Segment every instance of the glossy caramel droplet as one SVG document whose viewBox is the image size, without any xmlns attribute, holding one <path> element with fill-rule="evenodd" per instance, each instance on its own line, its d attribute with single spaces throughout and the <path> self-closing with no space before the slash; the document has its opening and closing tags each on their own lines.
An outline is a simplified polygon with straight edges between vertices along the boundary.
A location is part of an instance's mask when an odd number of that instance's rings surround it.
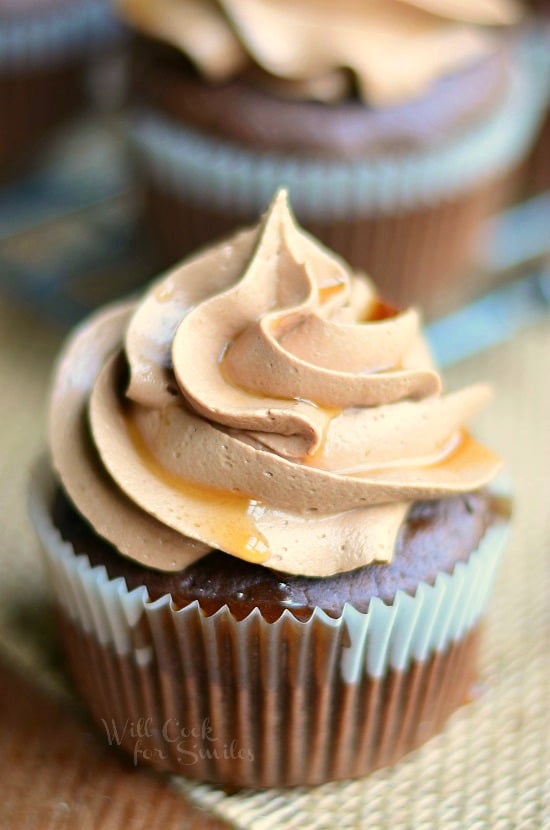
<svg viewBox="0 0 550 830">
<path fill-rule="evenodd" d="M 125 420 L 127 431 L 137 454 L 146 470 L 166 487 L 182 496 L 182 508 L 189 516 L 190 522 L 206 543 L 247 561 L 258 563 L 265 562 L 270 553 L 267 541 L 258 529 L 255 520 L 262 517 L 265 509 L 261 502 L 244 494 L 227 491 L 187 480 L 162 466 L 150 451 L 134 421 L 128 415 Z M 192 530 L 188 535 L 193 536 Z"/>
<path fill-rule="evenodd" d="M 386 320 L 397 316 L 400 312 L 399 308 L 383 301 L 379 299 L 376 299 L 370 308 L 367 320 L 364 322 L 374 322 Z"/>
<path fill-rule="evenodd" d="M 302 461 L 305 465 L 314 467 L 318 466 L 319 461 L 323 455 L 328 437 L 329 430 L 334 419 L 342 415 L 344 410 L 335 408 L 323 407 L 314 404 L 316 408 L 322 411 L 325 417 L 321 439 L 319 445 L 315 451 L 307 455 Z"/>
<path fill-rule="evenodd" d="M 327 302 L 340 292 L 345 286 L 345 282 L 340 281 L 324 286 L 318 288 L 318 296 L 320 304 L 324 304 Z"/>
<path fill-rule="evenodd" d="M 165 279 L 154 291 L 154 296 L 158 303 L 166 303 L 171 301 L 174 297 L 175 290 L 175 285 L 173 279 Z"/>
</svg>

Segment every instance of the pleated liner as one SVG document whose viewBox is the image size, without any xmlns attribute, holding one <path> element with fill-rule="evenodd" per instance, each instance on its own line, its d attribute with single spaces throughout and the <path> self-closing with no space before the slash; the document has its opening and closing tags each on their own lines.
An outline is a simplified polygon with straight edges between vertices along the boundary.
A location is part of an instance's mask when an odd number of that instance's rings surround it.
<svg viewBox="0 0 550 830">
<path fill-rule="evenodd" d="M 256 152 L 195 131 L 152 110 L 137 113 L 129 126 L 128 137 L 145 187 L 145 219 L 167 265 L 235 229 L 240 224 L 254 223 L 279 186 L 288 186 L 295 214 L 306 229 L 344 257 L 354 267 L 369 272 L 388 299 L 402 306 L 418 302 L 429 315 L 441 313 L 481 292 L 488 285 L 465 280 L 464 273 L 474 258 L 478 232 L 484 220 L 504 205 L 516 184 L 517 169 L 527 152 L 543 113 L 542 95 L 520 58 L 503 103 L 484 121 L 457 135 L 455 139 L 431 150 L 381 159 L 345 161 Z"/>
<path fill-rule="evenodd" d="M 46 4 L 40 9 L 23 14 L 7 15 L 0 20 L 0 74 L 45 66 L 50 67 L 71 58 L 81 57 L 106 42 L 122 37 L 122 30 L 113 13 L 109 0 L 88 0 L 49 8 Z"/>
<path fill-rule="evenodd" d="M 475 672 L 480 619 L 484 611 L 505 535 L 505 526 L 494 526 L 466 564 L 458 563 L 452 575 L 440 574 L 433 585 L 420 584 L 413 598 L 399 591 L 392 606 L 373 599 L 366 614 L 347 606 L 339 619 L 333 619 L 317 608 L 308 622 L 298 621 L 287 609 L 275 623 L 268 623 L 256 608 L 246 619 L 237 622 L 226 607 L 207 617 L 197 602 L 177 610 L 168 595 L 152 603 L 144 586 L 129 592 L 122 577 L 111 581 L 103 567 L 92 568 L 86 556 L 77 556 L 53 526 L 49 513 L 52 494 L 51 475 L 35 475 L 30 511 L 45 552 L 57 605 L 62 639 L 77 686 L 105 737 L 131 754 L 136 764 L 146 763 L 226 787 L 264 787 L 319 783 L 335 779 L 362 776 L 378 767 L 392 763 L 439 731 L 452 712 L 466 700 Z"/>
<path fill-rule="evenodd" d="M 10 115 L 3 118 L 0 133 L 0 178 L 7 178 L 18 172 L 18 165 L 26 160 L 27 154 L 40 143 L 49 132 L 78 111 L 86 100 L 87 60 L 99 47 L 113 42 L 120 37 L 120 30 L 115 21 L 107 0 L 89 0 L 57 9 L 44 9 L 26 15 L 0 20 L 0 111 Z"/>
</svg>

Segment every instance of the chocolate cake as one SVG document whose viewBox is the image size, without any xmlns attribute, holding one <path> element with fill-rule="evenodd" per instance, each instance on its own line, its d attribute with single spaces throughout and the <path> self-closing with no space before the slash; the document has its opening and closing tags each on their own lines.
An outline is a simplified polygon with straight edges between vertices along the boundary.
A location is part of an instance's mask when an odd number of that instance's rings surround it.
<svg viewBox="0 0 550 830">
<path fill-rule="evenodd" d="M 308 620 L 316 607 L 335 618 L 341 617 L 346 602 L 362 613 L 366 613 L 373 598 L 377 597 L 387 604 L 392 603 L 398 590 L 414 595 L 420 583 L 433 584 L 439 572 L 451 574 L 457 562 L 466 562 L 491 525 L 508 520 L 508 509 L 506 503 L 484 491 L 437 501 L 416 502 L 411 508 L 401 530 L 391 562 L 387 564 L 370 564 L 358 569 L 319 579 L 287 574 L 244 561 L 219 551 L 213 551 L 181 571 L 167 574 L 152 570 L 121 556 L 115 548 L 96 534 L 91 526 L 80 516 L 60 488 L 53 507 L 53 520 L 63 539 L 71 544 L 77 554 L 86 555 L 92 566 L 104 565 L 110 579 L 123 577 L 130 591 L 144 585 L 153 601 L 168 594 L 176 607 L 181 608 L 197 600 L 205 613 L 212 614 L 226 605 L 236 619 L 243 619 L 256 607 L 267 621 L 274 622 L 288 608 L 297 619 Z"/>
</svg>

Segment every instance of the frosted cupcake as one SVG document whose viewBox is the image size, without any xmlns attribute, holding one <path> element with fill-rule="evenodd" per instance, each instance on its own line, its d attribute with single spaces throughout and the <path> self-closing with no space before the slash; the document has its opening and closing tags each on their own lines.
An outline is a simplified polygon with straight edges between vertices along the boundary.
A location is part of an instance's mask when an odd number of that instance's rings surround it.
<svg viewBox="0 0 550 830">
<path fill-rule="evenodd" d="M 51 130 L 66 120 L 83 106 L 86 96 L 86 70 L 89 57 L 120 34 L 107 0 L 0 0 L 0 116 L 3 124 L 0 133 L 0 177 L 6 177 L 28 159 L 30 152 L 39 149 Z"/>
<path fill-rule="evenodd" d="M 437 732 L 466 697 L 474 675 L 480 627 L 508 523 L 506 503 L 486 487 L 501 466 L 498 457 L 471 438 L 464 425 L 487 402 L 489 390 L 481 384 L 444 396 L 414 310 L 400 311 L 381 303 L 371 283 L 297 227 L 282 191 L 260 223 L 190 259 L 152 285 L 139 300 L 113 305 L 90 318 L 68 339 L 55 372 L 50 409 L 50 456 L 33 477 L 32 515 L 49 567 L 68 661 L 82 695 L 100 727 L 114 724 L 124 748 L 140 761 L 225 786 L 282 786 L 358 776 L 396 760 Z"/>
<path fill-rule="evenodd" d="M 139 35 L 133 76 L 139 113 L 133 120 L 132 139 L 146 188 L 146 222 L 169 263 L 231 230 L 237 222 L 252 222 L 279 185 L 288 186 L 298 217 L 304 226 L 353 265 L 375 276 L 387 298 L 400 305 L 418 301 L 429 314 L 442 311 L 484 288 L 463 280 L 482 220 L 503 204 L 515 170 L 525 155 L 539 115 L 526 76 L 512 47 L 512 33 L 520 17 L 514 0 L 447 2 L 440 0 L 346 0 L 337 4 L 323 0 L 162 0 L 120 0 L 115 4 L 123 18 Z"/>
<path fill-rule="evenodd" d="M 539 195 L 550 191 L 550 3 L 546 0 L 529 3 L 532 10 L 529 22 L 530 24 L 524 47 L 533 75 L 534 90 L 540 97 L 543 118 L 534 145 L 527 161 L 525 172 L 525 182 L 527 195 Z"/>
</svg>

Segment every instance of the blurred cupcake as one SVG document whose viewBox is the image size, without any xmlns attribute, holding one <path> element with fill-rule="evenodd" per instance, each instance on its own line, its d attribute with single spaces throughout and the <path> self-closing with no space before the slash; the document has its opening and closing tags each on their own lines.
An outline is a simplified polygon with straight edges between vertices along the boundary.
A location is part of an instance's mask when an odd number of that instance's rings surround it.
<svg viewBox="0 0 550 830">
<path fill-rule="evenodd" d="M 526 164 L 526 185 L 527 195 L 538 195 L 550 190 L 550 2 L 546 0 L 529 3 L 532 12 L 529 22 L 529 28 L 524 46 L 526 59 L 532 71 L 533 85 L 541 100 L 541 109 L 544 114 L 535 142 Z"/>
<path fill-rule="evenodd" d="M 379 301 L 372 284 L 295 225 L 283 191 L 260 223 L 192 258 L 153 284 L 140 300 L 110 306 L 80 326 L 66 345 L 54 376 L 49 429 L 51 459 L 33 477 L 32 516 L 49 565 L 65 648 L 76 681 L 98 724 L 136 759 L 227 787 L 309 784 L 361 775 L 396 760 L 440 730 L 451 713 L 466 700 L 474 674 L 480 627 L 507 526 L 507 504 L 485 487 L 500 467 L 499 459 L 465 432 L 464 425 L 488 399 L 488 389 L 480 385 L 444 396 L 413 310 L 400 312 Z"/>
<path fill-rule="evenodd" d="M 83 105 L 86 98 L 86 72 L 90 56 L 120 33 L 107 0 L 0 0 L 0 116 L 3 124 L 0 133 L 0 177 L 9 176 L 18 169 L 22 162 L 26 162 L 30 153 L 39 150 L 51 130 L 76 113 Z"/>
<path fill-rule="evenodd" d="M 247 222 L 265 208 L 276 186 L 288 186 L 298 218 L 310 231 L 357 267 L 376 277 L 386 297 L 399 304 L 419 302 L 429 314 L 444 310 L 483 286 L 466 284 L 462 277 L 472 255 L 477 230 L 485 217 L 503 204 L 516 167 L 525 156 L 538 113 L 526 89 L 527 79 L 512 47 L 511 31 L 520 18 L 514 0 L 447 2 L 440 0 L 346 0 L 337 4 L 320 0 L 161 0 L 117 0 L 120 15 L 138 34 L 133 80 L 139 105 L 131 136 L 145 182 L 146 221 L 168 263 L 232 229 L 235 222 Z"/>
</svg>

